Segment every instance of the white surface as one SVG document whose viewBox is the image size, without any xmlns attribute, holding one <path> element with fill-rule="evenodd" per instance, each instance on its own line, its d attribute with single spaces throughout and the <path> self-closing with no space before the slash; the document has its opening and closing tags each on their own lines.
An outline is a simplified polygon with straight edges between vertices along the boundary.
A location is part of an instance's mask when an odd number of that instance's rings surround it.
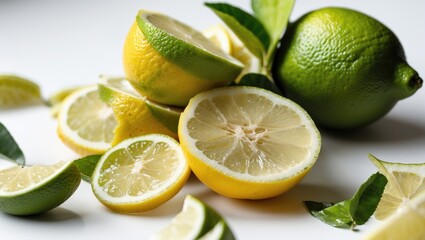
<svg viewBox="0 0 425 240">
<path fill-rule="evenodd" d="M 154 232 L 166 225 L 174 215 L 180 211 L 185 195 L 190 193 L 210 204 L 226 217 L 238 239 L 360 239 L 366 231 L 375 227 L 378 222 L 372 219 L 357 232 L 333 228 L 311 217 L 302 206 L 301 200 L 340 201 L 350 197 L 357 189 L 377 169 L 367 160 L 367 153 L 372 153 L 378 157 L 389 161 L 408 162 L 425 162 L 425 92 L 422 88 L 414 96 L 400 102 L 385 118 L 362 130 L 346 134 L 333 134 L 322 131 L 323 139 L 322 151 L 317 163 L 309 175 L 291 191 L 277 198 L 260 201 L 246 201 L 229 199 L 215 194 L 194 179 L 190 180 L 183 190 L 172 200 L 155 210 L 137 215 L 122 215 L 108 211 L 95 198 L 88 183 L 83 182 L 75 194 L 60 207 L 44 215 L 33 217 L 23 218 L 0 214 L 0 239 L 116 239 L 146 239 Z M 124 38 L 140 7 L 167 13 L 199 29 L 203 29 L 219 21 L 212 12 L 202 5 L 202 1 L 184 0 L 119 0 L 59 0 L 55 1 L 41 0 L 0 0 L 0 73 L 15 73 L 32 79 L 40 84 L 45 96 L 64 87 L 96 83 L 99 74 L 122 74 L 121 54 Z M 324 6 L 347 6 L 369 14 L 386 24 L 397 34 L 404 46 L 409 63 L 424 77 L 425 73 L 424 45 L 425 1 L 373 0 L 339 1 L 335 0 L 297 0 L 291 20 L 311 10 Z M 35 108 L 0 112 L 0 121 L 7 126 L 26 154 L 28 164 L 51 164 L 63 159 L 73 159 L 78 157 L 62 144 L 55 133 L 56 124 L 46 107 Z M 230 0 L 226 1 L 248 9 L 249 1 Z"/>
</svg>

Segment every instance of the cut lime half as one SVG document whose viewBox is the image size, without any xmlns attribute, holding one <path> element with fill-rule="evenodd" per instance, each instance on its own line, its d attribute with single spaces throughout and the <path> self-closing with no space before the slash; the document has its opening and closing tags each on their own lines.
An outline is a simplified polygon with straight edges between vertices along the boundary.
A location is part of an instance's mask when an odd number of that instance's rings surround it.
<svg viewBox="0 0 425 240">
<path fill-rule="evenodd" d="M 74 192 L 78 187 L 81 181 L 80 173 L 78 167 L 71 161 L 65 161 L 49 166 L 14 166 L 0 171 L 0 211 L 15 215 L 30 215 L 42 213 L 52 209 L 58 206 L 67 200 Z"/>
</svg>

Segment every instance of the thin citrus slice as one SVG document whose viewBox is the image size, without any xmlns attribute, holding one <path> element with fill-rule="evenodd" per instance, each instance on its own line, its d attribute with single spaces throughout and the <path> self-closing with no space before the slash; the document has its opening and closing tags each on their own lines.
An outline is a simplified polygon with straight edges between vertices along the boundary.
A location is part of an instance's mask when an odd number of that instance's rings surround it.
<svg viewBox="0 0 425 240">
<path fill-rule="evenodd" d="M 0 75 L 0 108 L 7 108 L 28 105 L 36 103 L 41 103 L 42 99 L 39 86 L 33 82 L 23 78 L 13 75 Z"/>
<path fill-rule="evenodd" d="M 50 166 L 43 166 L 39 165 L 33 166 L 14 166 L 6 169 L 0 170 L 0 211 L 15 215 L 30 215 L 42 213 L 52 209 L 58 206 L 67 200 L 75 191 L 78 187 L 81 181 L 80 173 L 77 166 L 71 161 L 63 161 Z"/>
<path fill-rule="evenodd" d="M 169 225 L 154 235 L 151 239 L 155 240 L 178 239 L 201 239 L 204 235 L 205 239 L 212 239 L 205 235 L 214 236 L 227 236 L 227 239 L 234 239 L 232 232 L 230 230 L 219 213 L 206 204 L 190 195 L 188 195 L 185 199 L 182 211 L 174 217 Z"/>
<path fill-rule="evenodd" d="M 97 164 L 92 176 L 92 188 L 95 195 L 102 204 L 117 212 L 132 213 L 140 212 L 150 210 L 162 204 L 170 199 L 179 192 L 184 185 L 190 175 L 190 171 L 180 147 L 177 141 L 169 136 L 158 134 L 151 134 L 125 140 L 107 151 L 101 158 Z"/>
<path fill-rule="evenodd" d="M 218 193 L 233 198 L 259 199 L 272 197 L 285 192 L 301 180 L 314 164 L 319 154 L 321 142 L 320 134 L 313 122 L 305 111 L 295 103 L 281 96 L 260 88 L 250 87 L 226 87 L 210 90 L 196 95 L 182 113 L 179 124 L 179 139 L 189 165 L 197 177 L 206 185 Z"/>
<path fill-rule="evenodd" d="M 231 230 L 224 220 L 220 220 L 214 227 L 213 229 L 212 229 L 200 238 L 198 239 L 201 240 L 231 240 L 235 239 L 235 238 Z"/>
<path fill-rule="evenodd" d="M 108 105 L 100 100 L 98 93 L 97 86 L 89 86 L 74 92 L 65 99 L 60 110 L 58 117 L 58 135 L 65 144 L 76 152 L 81 155 L 102 154 L 109 148 L 110 148 L 113 137 L 113 131 L 117 124 L 112 110 Z"/>
<path fill-rule="evenodd" d="M 114 131 L 114 137 L 111 145 L 115 145 L 124 140 L 130 138 L 146 134 L 155 133 L 165 134 L 177 139 L 177 130 L 178 122 L 182 109 L 167 106 L 153 102 L 136 92 L 129 82 L 125 78 L 119 77 L 106 77 L 101 77 L 98 85 L 99 97 L 112 108 L 117 122 L 117 126 Z"/>
<path fill-rule="evenodd" d="M 221 24 L 217 24 L 207 29 L 202 32 L 205 37 L 226 53 L 230 55 L 232 54 L 232 47 L 228 33 L 225 27 Z"/>
<path fill-rule="evenodd" d="M 183 107 L 188 103 L 189 99 L 198 93 L 215 87 L 227 85 L 237 78 L 243 67 L 240 62 L 221 50 L 199 32 L 189 26 L 170 17 L 162 14 L 141 10 L 136 18 L 136 22 L 130 30 L 124 45 L 124 70 L 127 78 L 140 93 L 149 99 L 164 104 Z"/>
<path fill-rule="evenodd" d="M 52 117 L 56 118 L 57 117 L 62 105 L 63 101 L 70 95 L 74 92 L 82 88 L 81 86 L 77 87 L 70 87 L 62 89 L 50 95 L 47 99 L 47 103 L 51 108 L 51 113 Z"/>
<path fill-rule="evenodd" d="M 372 231 L 367 235 L 366 239 L 403 239 L 407 236 L 411 239 L 425 239 L 425 164 L 413 164 L 393 163 L 380 160 L 373 156 L 369 155 L 370 160 L 374 163 L 381 173 L 387 177 L 388 183 L 375 213 L 376 218 L 383 221 L 378 228 Z"/>
</svg>

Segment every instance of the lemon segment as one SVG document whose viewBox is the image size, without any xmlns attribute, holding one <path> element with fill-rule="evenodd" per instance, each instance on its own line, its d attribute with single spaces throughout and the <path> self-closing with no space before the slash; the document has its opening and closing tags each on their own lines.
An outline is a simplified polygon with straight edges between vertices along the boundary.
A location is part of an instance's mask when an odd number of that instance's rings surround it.
<svg viewBox="0 0 425 240">
<path fill-rule="evenodd" d="M 39 165 L 33 166 L 14 166 L 6 169 L 0 170 L 0 211 L 15 215 L 32 215 L 48 211 L 58 206 L 67 200 L 79 186 L 81 179 L 78 167 L 71 161 L 63 161 L 50 166 L 43 166 Z"/>
<path fill-rule="evenodd" d="M 42 99 L 40 89 L 38 85 L 26 79 L 13 75 L 0 75 L 0 108 L 7 108 L 28 105 L 36 103 L 41 103 Z"/>
<path fill-rule="evenodd" d="M 117 126 L 114 131 L 114 137 L 112 141 L 112 145 L 115 145 L 126 139 L 146 134 L 155 133 L 165 134 L 174 138 L 177 138 L 177 127 L 180 114 L 182 110 L 178 108 L 170 107 L 150 101 L 145 97 L 136 92 L 131 85 L 125 78 L 117 77 L 106 77 L 104 76 L 99 79 L 98 89 L 100 98 L 112 108 L 117 122 Z"/>
<path fill-rule="evenodd" d="M 213 190 L 225 196 L 235 198 L 258 199 L 273 197 L 285 192 L 301 180 L 314 164 L 319 154 L 321 142 L 319 133 L 313 122 L 305 111 L 293 102 L 269 91 L 253 87 L 227 87 L 210 90 L 196 95 L 182 113 L 179 124 L 179 139 L 187 160 L 192 170 L 201 181 Z"/>
<path fill-rule="evenodd" d="M 188 195 L 185 199 L 182 211 L 173 218 L 170 224 L 151 237 L 152 240 L 181 239 L 202 239 L 202 237 L 208 234 L 211 236 L 215 235 L 216 236 L 222 235 L 230 237 L 233 237 L 233 235 L 221 216 L 216 211 L 206 204 L 190 195 Z M 215 239 L 207 236 L 204 239 Z M 231 240 L 235 238 L 227 238 Z M 216 225 L 218 229 L 215 229 Z M 209 232 L 213 231 L 213 233 Z"/>
<path fill-rule="evenodd" d="M 129 139 L 128 139 L 115 146 L 106 152 L 101 158 L 97 164 L 92 176 L 91 184 L 93 192 L 100 202 L 114 211 L 126 213 L 134 213 L 150 210 L 162 204 L 170 199 L 179 192 L 187 180 L 190 174 L 190 170 L 185 160 L 178 142 L 169 136 L 158 134 L 151 134 Z"/>
<path fill-rule="evenodd" d="M 57 132 L 62 141 L 69 147 L 80 155 L 101 154 L 111 147 L 111 143 L 113 139 L 113 131 L 117 124 L 112 109 L 106 104 L 100 100 L 97 88 L 97 86 L 89 86 L 74 92 L 65 99 L 59 112 L 58 119 L 58 127 Z"/>
<path fill-rule="evenodd" d="M 234 80 L 242 70 L 242 65 L 235 59 L 225 53 L 208 40 L 199 32 L 184 24 L 165 15 L 141 10 L 138 15 L 136 23 L 131 28 L 128 34 L 124 45 L 123 64 L 126 77 L 138 91 L 149 99 L 162 104 L 183 107 L 188 103 L 189 99 L 198 93 L 216 87 L 226 85 Z"/>
</svg>

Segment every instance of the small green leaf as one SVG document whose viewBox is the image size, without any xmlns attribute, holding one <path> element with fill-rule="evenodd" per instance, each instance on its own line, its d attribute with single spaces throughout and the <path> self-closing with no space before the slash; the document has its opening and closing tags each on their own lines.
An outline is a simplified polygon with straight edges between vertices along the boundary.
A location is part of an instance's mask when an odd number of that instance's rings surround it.
<svg viewBox="0 0 425 240">
<path fill-rule="evenodd" d="M 270 50 L 268 51 L 273 51 L 284 32 L 287 26 L 289 19 L 291 13 L 295 2 L 295 0 L 251 0 L 251 6 L 254 12 L 254 16 L 261 22 L 268 32 L 271 38 Z"/>
<path fill-rule="evenodd" d="M 350 202 L 351 201 L 347 200 L 333 205 L 328 203 L 324 203 L 309 201 L 305 201 L 304 203 L 312 216 L 313 216 L 325 223 L 332 226 L 342 228 L 351 228 L 353 221 L 350 214 L 349 209 Z"/>
<path fill-rule="evenodd" d="M 78 167 L 80 171 L 82 179 L 88 182 L 90 182 L 91 177 L 96 166 L 102 155 L 91 155 L 75 160 L 74 161 Z"/>
<path fill-rule="evenodd" d="M 271 80 L 266 76 L 261 74 L 253 73 L 248 73 L 242 77 L 236 85 L 247 86 L 252 86 L 262 88 L 271 91 L 280 95 L 282 95 L 281 91 L 279 90 L 272 80 Z"/>
<path fill-rule="evenodd" d="M 262 23 L 250 14 L 246 12 L 241 9 L 228 4 L 222 3 L 205 3 L 206 6 L 213 10 L 215 14 L 223 20 L 226 24 L 238 37 L 252 53 L 260 59 L 262 59 L 266 52 L 269 48 L 270 44 L 270 37 Z"/>
<path fill-rule="evenodd" d="M 364 224 L 370 217 L 375 211 L 382 196 L 385 187 L 388 181 L 385 176 L 379 173 L 375 173 L 363 184 L 353 197 L 351 201 L 350 208 L 350 212 L 356 225 L 360 225 Z"/>
<path fill-rule="evenodd" d="M 0 122 L 0 158 L 2 158 L 8 160 L 13 161 L 20 165 L 25 165 L 25 158 L 23 153 L 14 139 L 10 133 L 4 125 Z"/>
<path fill-rule="evenodd" d="M 305 201 L 304 203 L 311 215 L 328 224 L 335 227 L 355 229 L 353 228 L 357 225 L 361 225 L 365 223 L 375 211 L 378 204 L 382 196 L 387 180 L 384 175 L 375 172 L 367 181 L 361 185 L 359 189 L 351 199 L 340 202 L 336 204 L 323 203 L 310 201 Z"/>
</svg>

